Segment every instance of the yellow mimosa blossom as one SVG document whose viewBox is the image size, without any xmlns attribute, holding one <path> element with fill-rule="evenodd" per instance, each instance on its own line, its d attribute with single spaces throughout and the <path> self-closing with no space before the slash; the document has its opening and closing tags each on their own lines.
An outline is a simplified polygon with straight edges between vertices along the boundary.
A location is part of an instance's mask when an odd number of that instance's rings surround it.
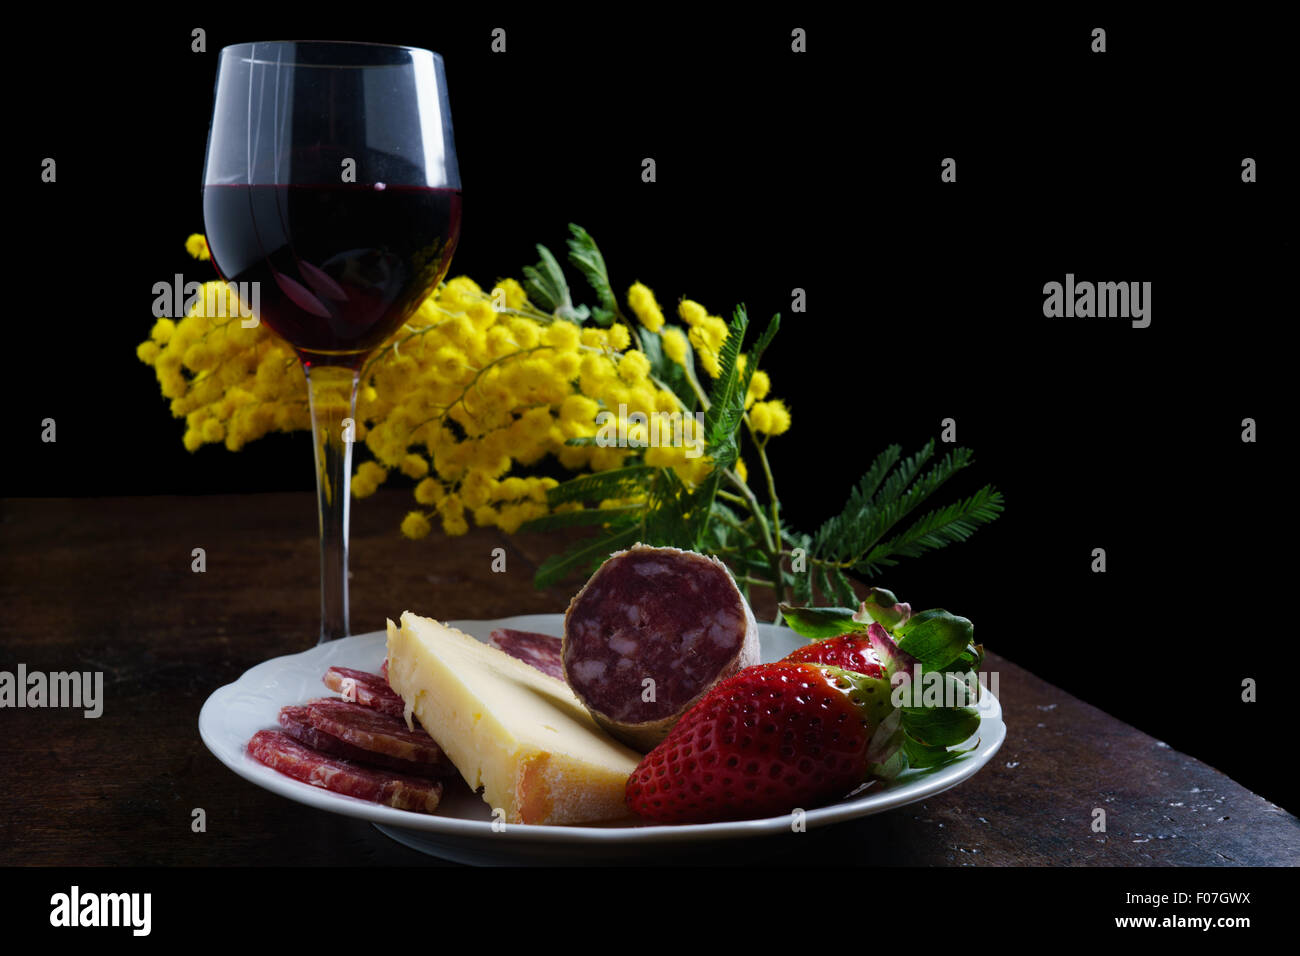
<svg viewBox="0 0 1300 956">
<path fill-rule="evenodd" d="M 629 451 L 616 447 L 597 447 L 591 453 L 591 468 L 596 471 L 604 471 L 622 467 Z"/>
<path fill-rule="evenodd" d="M 707 316 L 692 328 L 692 332 L 698 332 L 701 339 L 711 350 L 716 351 L 720 350 L 728 335 L 728 327 L 726 322 L 719 317 Z"/>
<path fill-rule="evenodd" d="M 552 358 L 552 366 L 555 372 L 563 382 L 569 383 L 579 374 L 581 357 L 577 352 L 564 352 Z"/>
<path fill-rule="evenodd" d="M 727 323 L 718 317 L 701 314 L 703 308 L 694 302 L 683 301 L 681 308 L 692 316 L 688 337 L 702 366 L 710 377 L 717 377 L 720 373 L 718 354 L 728 334 Z M 694 308 L 686 309 L 687 304 Z"/>
<path fill-rule="evenodd" d="M 663 352 L 670 360 L 679 365 L 685 365 L 687 351 L 687 339 L 685 334 L 679 329 L 675 327 L 668 327 L 663 330 L 661 336 Z"/>
<path fill-rule="evenodd" d="M 745 407 L 749 408 L 757 401 L 766 397 L 770 389 L 770 380 L 768 374 L 761 370 L 756 370 L 751 378 L 746 396 Z"/>
<path fill-rule="evenodd" d="M 608 342 L 610 347 L 616 350 L 621 351 L 627 349 L 631 343 L 631 336 L 627 327 L 620 323 L 615 323 L 608 329 Z"/>
<path fill-rule="evenodd" d="M 510 329 L 506 326 L 499 323 L 489 329 L 485 337 L 485 348 L 489 359 L 497 359 L 513 353 L 519 348 Z"/>
<path fill-rule="evenodd" d="M 205 236 L 202 234 L 196 233 L 189 236 L 186 241 L 185 246 L 188 253 L 193 257 L 201 261 L 207 261 L 211 258 Z"/>
<path fill-rule="evenodd" d="M 402 520 L 401 533 L 413 539 L 427 536 L 436 522 L 449 536 L 467 533 L 470 524 L 512 532 L 552 510 L 546 496 L 558 479 L 535 471 L 602 471 L 636 463 L 671 469 L 693 488 L 711 472 L 708 456 L 674 444 L 670 425 L 656 447 L 641 447 L 657 434 L 644 424 L 623 425 L 630 447 L 565 443 L 598 435 L 600 413 L 680 414 L 687 402 L 653 380 L 650 362 L 629 325 L 585 326 L 537 311 L 519 281 L 503 278 L 488 290 L 462 275 L 439 285 L 361 367 L 352 438 L 369 457 L 357 464 L 350 488 L 356 498 L 369 497 L 395 470 L 411 480 L 417 507 Z M 135 355 L 152 369 L 174 416 L 184 421 L 181 444 L 192 453 L 205 444 L 221 444 L 233 451 L 270 433 L 311 429 L 306 379 L 296 353 L 264 325 L 245 329 L 224 281 L 206 281 L 183 319 L 156 318 Z M 715 376 L 728 325 L 692 299 L 681 299 L 677 311 L 683 325 L 670 323 L 649 287 L 637 281 L 627 291 L 627 313 L 641 325 L 640 336 L 658 335 L 662 353 L 671 362 Z M 756 369 L 746 396 L 749 426 L 759 434 L 780 434 L 790 427 L 790 414 L 782 402 L 769 398 L 770 377 Z M 195 233 L 185 244 L 195 258 L 208 259 L 205 237 Z M 634 506 L 644 501 L 640 494 L 606 501 L 606 506 Z M 347 395 L 323 397 L 330 408 L 347 409 Z M 557 511 L 583 510 L 583 501 L 558 504 Z M 738 460 L 734 468 L 743 479 L 746 465 Z"/>
<path fill-rule="evenodd" d="M 401 531 L 404 536 L 413 540 L 422 539 L 430 533 L 431 527 L 429 520 L 424 513 L 417 511 L 411 511 L 406 515 L 401 524 Z"/>
<path fill-rule="evenodd" d="M 690 343 L 694 347 L 696 358 L 709 376 L 715 378 L 720 374 L 720 363 L 714 350 L 708 346 L 704 339 L 703 335 L 698 326 L 690 328 L 689 337 Z"/>
<path fill-rule="evenodd" d="M 644 455 L 644 463 L 650 466 L 664 468 L 674 467 L 684 461 L 684 450 L 675 446 L 659 445 L 647 449 Z"/>
<path fill-rule="evenodd" d="M 414 495 L 417 502 L 424 505 L 432 506 L 437 505 L 446 494 L 445 485 L 433 478 L 425 478 L 417 484 Z"/>
<path fill-rule="evenodd" d="M 577 392 L 566 397 L 560 405 L 560 417 L 562 421 L 571 423 L 592 424 L 599 410 L 599 404 L 590 397 Z"/>
<path fill-rule="evenodd" d="M 470 470 L 460 484 L 460 495 L 464 502 L 465 506 L 471 509 L 477 509 L 489 503 L 496 482 L 487 472 L 480 470 Z"/>
<path fill-rule="evenodd" d="M 514 310 L 522 310 L 527 304 L 527 298 L 525 290 L 515 279 L 507 278 L 500 281 L 492 291 L 492 298 L 494 303 L 503 297 L 505 307 Z"/>
<path fill-rule="evenodd" d="M 509 321 L 508 326 L 517 345 L 521 350 L 530 349 L 538 344 L 540 336 L 540 327 L 532 320 L 521 318 L 514 318 Z"/>
<path fill-rule="evenodd" d="M 627 296 L 629 306 L 643 327 L 652 333 L 658 333 L 665 323 L 665 318 L 651 290 L 641 282 L 636 282 L 629 289 Z"/>
<path fill-rule="evenodd" d="M 516 476 L 511 476 L 500 482 L 494 490 L 494 501 L 515 501 L 527 495 L 528 485 L 524 479 Z"/>
<path fill-rule="evenodd" d="M 215 419 L 209 419 L 204 424 L 202 430 L 202 437 L 205 442 L 214 443 L 220 442 L 224 440 L 226 433 L 225 425 Z"/>
<path fill-rule="evenodd" d="M 361 498 L 367 497 L 374 493 L 387 477 L 388 473 L 387 469 L 373 461 L 362 462 L 351 482 L 351 491 L 354 497 Z"/>
<path fill-rule="evenodd" d="M 462 312 L 472 303 L 482 298 L 482 290 L 469 276 L 460 276 L 449 280 L 444 284 L 439 297 L 439 303 L 446 312 Z"/>
<path fill-rule="evenodd" d="M 433 375 L 447 382 L 458 382 L 467 368 L 466 357 L 463 352 L 451 345 L 443 345 L 433 354 L 432 371 Z"/>
<path fill-rule="evenodd" d="M 429 468 L 428 462 L 423 456 L 416 454 L 406 454 L 401 461 L 400 470 L 406 475 L 414 479 L 420 479 L 427 475 Z"/>
<path fill-rule="evenodd" d="M 458 514 L 451 514 L 443 515 L 442 522 L 443 531 L 449 536 L 458 536 L 466 534 L 469 530 L 469 526 L 462 512 Z"/>
<path fill-rule="evenodd" d="M 150 335 L 151 339 L 160 346 L 165 346 L 169 341 L 176 330 L 176 323 L 170 318 L 163 317 L 158 319 L 151 330 Z"/>
<path fill-rule="evenodd" d="M 580 343 L 580 331 L 576 325 L 567 321 L 554 321 L 541 333 L 541 342 L 559 351 L 572 351 L 577 349 Z"/>
<path fill-rule="evenodd" d="M 787 431 L 791 423 L 790 413 L 781 400 L 777 399 L 754 404 L 748 413 L 751 424 L 755 431 L 772 435 L 779 435 Z"/>
<path fill-rule="evenodd" d="M 636 384 L 645 380 L 650 371 L 650 364 L 644 353 L 637 350 L 633 350 L 625 353 L 619 362 L 618 373 L 621 378 L 629 384 Z"/>
<path fill-rule="evenodd" d="M 525 513 L 521 504 L 504 504 L 499 509 L 496 520 L 496 526 L 506 533 L 511 534 L 516 532 L 525 519 Z"/>
<path fill-rule="evenodd" d="M 708 314 L 707 310 L 697 302 L 687 299 L 682 299 L 679 304 L 678 311 L 679 317 L 689 326 L 693 326 L 707 318 Z"/>
</svg>

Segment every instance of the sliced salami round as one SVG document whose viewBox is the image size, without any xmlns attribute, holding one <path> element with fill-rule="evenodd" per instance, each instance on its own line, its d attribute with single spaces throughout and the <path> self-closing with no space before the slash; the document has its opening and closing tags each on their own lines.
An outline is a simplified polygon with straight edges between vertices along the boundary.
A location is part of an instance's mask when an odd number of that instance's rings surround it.
<svg viewBox="0 0 1300 956">
<path fill-rule="evenodd" d="M 500 629 L 492 631 L 488 643 L 504 652 L 557 679 L 564 680 L 562 660 L 562 641 L 559 637 L 532 632 L 509 629 Z"/>
<path fill-rule="evenodd" d="M 322 679 L 326 686 L 342 694 L 345 700 L 360 704 L 397 718 L 404 718 L 405 710 L 402 698 L 393 691 L 384 676 L 344 667 L 329 667 Z"/>
<path fill-rule="evenodd" d="M 265 730 L 257 732 L 250 740 L 247 749 L 250 756 L 267 766 L 300 781 L 338 793 L 405 810 L 432 813 L 438 806 L 443 790 L 442 782 L 391 772 L 370 769 L 343 759 L 323 754 L 300 743 L 281 731 Z"/>
<path fill-rule="evenodd" d="M 282 707 L 278 717 L 279 722 L 284 732 L 302 744 L 328 755 L 339 757 L 366 765 L 422 777 L 439 777 L 456 773 L 449 760 L 435 764 L 419 763 L 363 749 L 317 729 L 311 724 L 307 705 L 295 706 Z"/>
<path fill-rule="evenodd" d="M 677 720 L 715 683 L 759 661 L 758 631 L 752 611 L 724 564 L 716 558 L 673 548 L 637 546 L 610 556 L 572 600 L 565 616 L 562 658 L 565 679 L 599 724 L 621 741 L 646 753 L 664 738 Z"/>
<path fill-rule="evenodd" d="M 423 730 L 409 730 L 401 720 L 357 704 L 335 699 L 324 699 L 307 704 L 307 718 L 313 728 L 369 752 L 382 754 L 423 764 L 442 764 L 447 760 L 438 744 Z"/>
</svg>

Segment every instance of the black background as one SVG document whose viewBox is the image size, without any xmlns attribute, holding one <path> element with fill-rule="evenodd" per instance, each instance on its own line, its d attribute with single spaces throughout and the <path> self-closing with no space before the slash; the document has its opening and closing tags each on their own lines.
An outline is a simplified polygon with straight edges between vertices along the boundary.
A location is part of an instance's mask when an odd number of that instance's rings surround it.
<svg viewBox="0 0 1300 956">
<path fill-rule="evenodd" d="M 1295 120 L 1284 104 L 1282 30 L 1257 18 L 1139 23 L 1097 11 L 1078 17 L 832 15 L 803 9 L 731 19 L 646 8 L 589 19 L 576 11 L 528 16 L 418 7 L 363 26 L 222 8 L 220 17 L 194 9 L 168 18 L 126 18 L 29 44 L 20 147 L 4 151 L 22 203 L 9 214 L 20 298 L 9 300 L 11 435 L 1 491 L 12 496 L 195 494 L 312 488 L 308 436 L 271 436 L 234 455 L 213 446 L 188 455 L 151 372 L 133 354 L 150 329 L 154 282 L 211 277 L 181 244 L 202 226 L 200 184 L 217 50 L 229 43 L 294 36 L 404 43 L 438 49 L 446 62 L 465 197 L 463 236 L 451 270 L 487 284 L 536 260 L 534 242 L 562 250 L 567 222 L 582 223 L 601 244 L 619 292 L 639 278 L 667 305 L 685 294 L 723 315 L 740 300 L 760 319 L 780 310 L 786 320 L 767 367 L 795 422 L 771 447 L 788 519 L 808 530 L 841 506 L 849 486 L 887 443 L 915 450 L 950 416 L 977 463 L 943 492 L 946 500 L 992 481 L 1006 494 L 1007 514 L 964 545 L 902 564 L 878 581 L 918 607 L 943 606 L 972 618 L 988 647 L 1296 810 L 1281 734 L 1289 659 L 1290 492 L 1280 453 L 1293 439 L 1280 402 L 1290 368 L 1291 197 L 1280 132 Z M 1152 324 L 1043 318 L 1042 285 L 1070 272 L 1080 279 L 1152 282 Z M 58 184 L 39 183 L 39 161 L 57 158 Z M 1089 52 L 1092 26 L 1108 28 L 1108 52 Z M 957 158 L 958 183 L 940 183 L 939 162 Z M 1259 681 L 1259 703 L 1241 703 L 1242 678 Z M 1240 441 L 1242 418 L 1258 420 L 1259 443 Z M 808 30 L 808 53 L 791 53 L 790 30 Z M 1258 160 L 1259 183 L 1241 183 L 1244 156 Z M 790 315 L 793 288 L 807 289 L 808 312 Z M 56 418 L 58 443 L 42 444 L 39 422 Z M 507 53 L 490 52 L 490 30 L 507 29 Z M 207 53 L 190 52 L 193 27 L 207 29 Z M 1094 547 L 1107 549 L 1107 573 L 1090 572 Z M 658 182 L 641 182 L 641 159 L 656 159 Z"/>
</svg>

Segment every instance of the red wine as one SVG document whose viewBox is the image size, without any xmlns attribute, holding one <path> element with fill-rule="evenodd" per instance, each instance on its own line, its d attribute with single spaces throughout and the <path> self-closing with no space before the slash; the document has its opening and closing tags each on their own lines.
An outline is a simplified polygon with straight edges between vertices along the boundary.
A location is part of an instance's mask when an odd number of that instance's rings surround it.
<svg viewBox="0 0 1300 956">
<path fill-rule="evenodd" d="M 307 364 L 355 365 L 399 327 L 445 275 L 460 232 L 461 199 L 459 190 L 422 187 L 342 184 L 334 185 L 207 185 L 203 191 L 206 237 L 216 269 L 228 283 L 258 282 L 258 318 L 291 344 Z"/>
</svg>

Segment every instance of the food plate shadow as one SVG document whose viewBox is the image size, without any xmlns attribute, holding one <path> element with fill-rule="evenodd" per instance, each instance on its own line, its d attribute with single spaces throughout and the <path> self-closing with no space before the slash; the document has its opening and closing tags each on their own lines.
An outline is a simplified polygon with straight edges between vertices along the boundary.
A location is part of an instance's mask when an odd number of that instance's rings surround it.
<svg viewBox="0 0 1300 956">
<path fill-rule="evenodd" d="M 549 845 L 510 840 L 505 833 L 495 836 L 501 845 L 495 848 L 478 837 L 456 842 L 441 834 L 435 840 L 418 831 L 374 823 L 377 830 L 403 846 L 454 863 L 479 866 L 537 866 L 560 867 L 587 866 L 614 867 L 699 866 L 824 866 L 833 847 L 838 858 L 844 848 L 836 843 L 843 838 L 844 826 L 755 837 L 741 841 L 701 841 L 695 844 L 647 844 L 624 848 L 609 847 L 606 853 L 593 853 L 590 847 L 569 851 Z M 869 856 L 855 862 L 871 864 Z"/>
</svg>

